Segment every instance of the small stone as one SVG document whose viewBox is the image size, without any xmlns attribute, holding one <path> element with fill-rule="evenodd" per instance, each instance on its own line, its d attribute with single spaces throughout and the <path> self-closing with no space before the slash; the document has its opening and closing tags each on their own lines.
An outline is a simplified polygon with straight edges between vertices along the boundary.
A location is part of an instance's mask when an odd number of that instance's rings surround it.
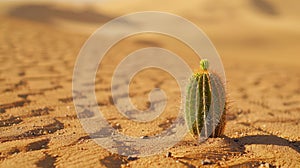
<svg viewBox="0 0 300 168">
<path fill-rule="evenodd" d="M 148 139 L 150 137 L 148 136 L 142 136 L 139 138 L 144 139 Z"/>
<path fill-rule="evenodd" d="M 268 168 L 270 167 L 270 164 L 269 163 L 265 163 L 265 167 Z"/>
<path fill-rule="evenodd" d="M 212 164 L 212 161 L 208 159 L 204 159 L 206 160 L 202 160 L 201 164 L 202 162 L 202 165 L 207 165 Z"/>
<path fill-rule="evenodd" d="M 132 156 L 128 156 L 127 159 L 129 161 L 133 161 L 138 159 L 138 157 L 134 155 L 130 155 Z"/>
<path fill-rule="evenodd" d="M 113 125 L 113 128 L 116 129 L 121 129 L 121 125 L 118 123 L 117 123 Z"/>
<path fill-rule="evenodd" d="M 166 157 L 172 157 L 172 153 L 171 152 L 167 152 Z"/>
</svg>

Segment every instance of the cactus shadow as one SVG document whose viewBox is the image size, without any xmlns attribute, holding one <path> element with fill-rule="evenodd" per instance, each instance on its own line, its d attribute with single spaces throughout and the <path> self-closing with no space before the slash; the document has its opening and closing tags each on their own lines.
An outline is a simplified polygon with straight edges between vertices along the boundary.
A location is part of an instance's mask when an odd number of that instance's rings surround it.
<svg viewBox="0 0 300 168">
<path fill-rule="evenodd" d="M 275 135 L 252 135 L 250 136 L 246 136 L 238 138 L 231 138 L 226 136 L 225 139 L 228 143 L 230 147 L 235 148 L 233 147 L 239 146 L 240 150 L 240 152 L 245 152 L 245 145 L 260 144 L 265 145 L 269 145 L 286 146 L 291 148 L 297 152 L 300 153 L 300 141 L 290 141 L 286 139 L 279 137 Z"/>
</svg>

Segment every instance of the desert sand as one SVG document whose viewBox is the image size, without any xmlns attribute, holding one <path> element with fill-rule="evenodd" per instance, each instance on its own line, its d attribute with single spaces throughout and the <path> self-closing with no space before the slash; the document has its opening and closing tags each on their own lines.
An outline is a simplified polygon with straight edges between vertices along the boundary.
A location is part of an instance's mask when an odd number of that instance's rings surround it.
<svg viewBox="0 0 300 168">
<path fill-rule="evenodd" d="M 284 1 L 256 0 L 232 1 L 200 1 L 193 0 L 188 2 L 167 0 L 163 2 L 158 0 L 148 1 L 124 1 L 116 0 L 97 3 L 54 3 L 21 1 L 9 2 L 0 2 L 0 141 L 0 167 L 173 167 L 300 167 L 300 74 L 299 67 L 300 21 L 299 1 L 293 0 Z M 146 10 L 154 10 L 174 13 L 190 20 L 202 29 L 213 42 L 222 59 L 227 79 L 228 98 L 231 106 L 227 111 L 227 121 L 224 136 L 219 138 L 211 138 L 199 145 L 189 135 L 172 148 L 155 155 L 147 157 L 127 157 L 111 153 L 94 142 L 83 129 L 75 111 L 72 95 L 72 76 L 76 58 L 83 44 L 96 29 L 113 18 L 126 14 Z M 131 121 L 118 113 L 111 100 L 110 85 L 112 74 L 119 62 L 130 53 L 144 47 L 162 47 L 179 55 L 193 69 L 198 69 L 199 59 L 192 50 L 179 41 L 169 37 L 151 33 L 126 38 L 111 48 L 102 61 L 96 77 L 95 89 L 99 108 L 109 123 L 123 134 L 140 137 L 158 134 L 169 126 L 175 120 L 180 104 L 180 93 L 177 83 L 168 73 L 155 69 L 147 69 L 137 74 L 130 83 L 130 95 L 137 108 L 143 110 L 148 108 L 148 93 L 156 86 L 165 91 L 168 101 L 166 108 L 160 117 L 151 122 L 141 123 Z"/>
</svg>

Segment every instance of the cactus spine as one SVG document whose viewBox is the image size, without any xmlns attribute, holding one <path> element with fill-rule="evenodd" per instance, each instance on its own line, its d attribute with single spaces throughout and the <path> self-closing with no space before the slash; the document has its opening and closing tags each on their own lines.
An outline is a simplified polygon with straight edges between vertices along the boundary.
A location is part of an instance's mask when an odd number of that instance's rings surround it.
<svg viewBox="0 0 300 168">
<path fill-rule="evenodd" d="M 204 59 L 200 61 L 200 71 L 193 74 L 191 78 L 187 87 L 187 91 L 185 107 L 185 117 L 189 132 L 196 138 L 200 138 L 217 137 L 223 134 L 224 129 L 225 125 L 225 98 L 226 100 L 224 84 L 221 79 L 217 74 L 208 71 L 209 65 L 208 60 Z"/>
</svg>

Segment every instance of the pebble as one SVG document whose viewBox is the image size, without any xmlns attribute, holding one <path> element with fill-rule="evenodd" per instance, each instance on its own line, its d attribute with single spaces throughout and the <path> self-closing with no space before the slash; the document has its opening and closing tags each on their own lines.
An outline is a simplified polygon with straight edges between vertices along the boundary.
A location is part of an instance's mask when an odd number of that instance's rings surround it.
<svg viewBox="0 0 300 168">
<path fill-rule="evenodd" d="M 142 136 L 139 138 L 144 139 L 148 139 L 150 137 L 148 136 Z"/>
<path fill-rule="evenodd" d="M 130 155 L 132 156 L 128 156 L 127 159 L 129 161 L 133 161 L 138 159 L 138 157 L 134 155 Z"/>
<path fill-rule="evenodd" d="M 270 167 L 269 163 L 265 163 L 265 167 L 269 168 Z"/>
<path fill-rule="evenodd" d="M 270 164 L 268 163 L 261 163 L 259 167 L 264 168 L 269 168 L 270 166 Z"/>
<path fill-rule="evenodd" d="M 171 152 L 167 152 L 166 157 L 172 157 L 172 153 Z"/>
<path fill-rule="evenodd" d="M 206 160 L 202 160 L 201 164 L 203 165 L 207 165 L 212 164 L 212 161 L 208 159 L 204 159 Z"/>
<path fill-rule="evenodd" d="M 113 128 L 117 129 L 121 129 L 121 125 L 118 123 L 117 123 L 113 125 Z"/>
</svg>

